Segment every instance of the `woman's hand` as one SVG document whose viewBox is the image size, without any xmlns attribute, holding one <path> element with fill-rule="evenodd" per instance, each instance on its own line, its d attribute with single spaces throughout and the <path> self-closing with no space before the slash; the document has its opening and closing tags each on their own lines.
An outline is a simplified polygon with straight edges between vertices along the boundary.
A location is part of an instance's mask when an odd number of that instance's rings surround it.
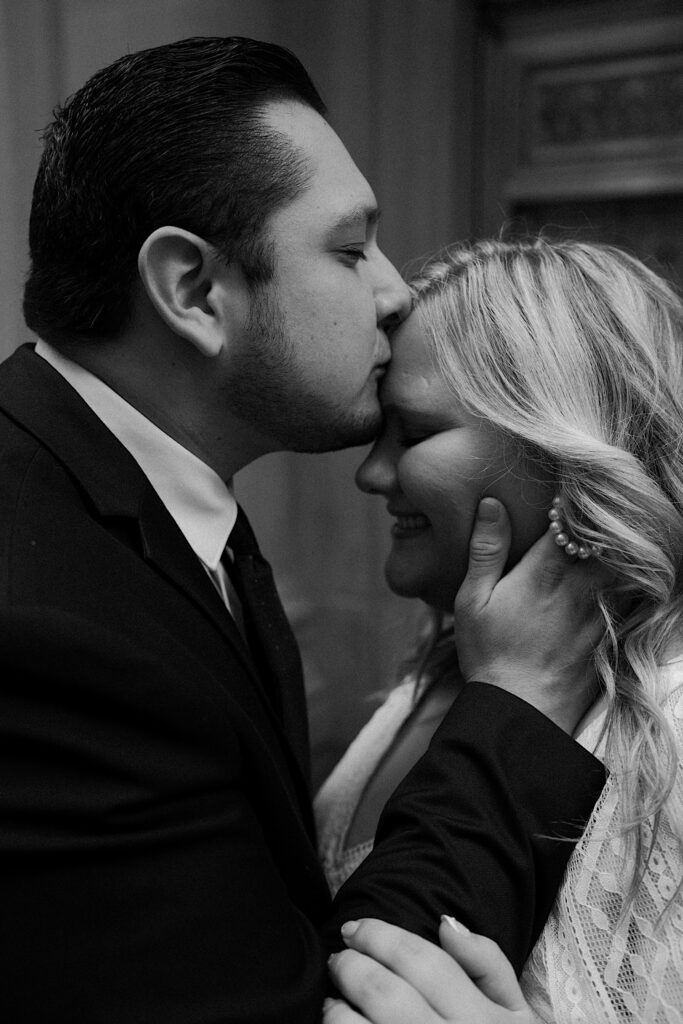
<svg viewBox="0 0 683 1024">
<path fill-rule="evenodd" d="M 521 992 L 511 965 L 494 942 L 482 936 L 472 934 L 452 919 L 442 918 L 439 935 L 442 948 L 400 928 L 372 919 L 348 923 L 342 930 L 347 949 L 330 958 L 330 976 L 343 998 L 326 1001 L 322 1024 L 483 1024 L 532 1024 L 533 1016 Z"/>
<path fill-rule="evenodd" d="M 595 559 L 583 561 L 569 559 L 547 531 L 511 571 L 503 575 L 510 545 L 510 525 L 506 510 L 495 498 L 484 498 L 480 504 L 471 539 L 468 572 L 455 600 L 454 627 L 460 668 L 466 681 L 476 680 L 494 684 L 526 700 L 571 735 L 597 694 L 592 655 L 605 627 L 595 602 L 595 591 L 605 584 L 608 574 Z"/>
</svg>

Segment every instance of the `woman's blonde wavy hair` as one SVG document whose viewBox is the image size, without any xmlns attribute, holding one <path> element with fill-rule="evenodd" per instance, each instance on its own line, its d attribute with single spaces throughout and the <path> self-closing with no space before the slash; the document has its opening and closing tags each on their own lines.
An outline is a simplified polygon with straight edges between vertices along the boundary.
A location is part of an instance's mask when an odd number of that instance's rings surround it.
<svg viewBox="0 0 683 1024">
<path fill-rule="evenodd" d="M 614 578 L 598 598 L 605 629 L 594 656 L 597 674 L 608 703 L 606 732 L 607 766 L 617 777 L 634 867 L 628 902 L 633 898 L 651 848 L 641 824 L 649 817 L 657 830 L 662 807 L 672 796 L 678 761 L 674 739 L 661 711 L 660 665 L 681 640 L 683 603 L 683 303 L 673 289 L 639 260 L 613 247 L 572 241 L 554 242 L 536 238 L 517 242 L 489 241 L 457 246 L 430 260 L 412 282 L 415 307 L 445 378 L 460 402 L 540 459 L 556 477 L 569 532 L 582 542 L 599 545 Z M 683 847 L 683 815 L 680 807 L 671 807 L 671 822 L 678 822 Z"/>
</svg>

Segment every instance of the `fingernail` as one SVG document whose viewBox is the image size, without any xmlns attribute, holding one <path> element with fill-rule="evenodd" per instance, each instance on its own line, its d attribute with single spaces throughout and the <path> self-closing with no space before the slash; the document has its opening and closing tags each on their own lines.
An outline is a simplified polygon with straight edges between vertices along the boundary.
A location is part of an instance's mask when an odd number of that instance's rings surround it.
<svg viewBox="0 0 683 1024">
<path fill-rule="evenodd" d="M 341 926 L 341 933 L 344 938 L 348 938 L 355 934 L 360 924 L 360 921 L 349 921 Z"/>
<path fill-rule="evenodd" d="M 458 921 L 453 916 L 443 915 L 441 917 L 441 921 L 447 924 L 457 932 L 461 934 L 471 934 L 468 928 Z"/>
<path fill-rule="evenodd" d="M 493 523 L 498 521 L 500 513 L 500 506 L 496 499 L 489 498 L 485 498 L 480 501 L 478 508 L 478 516 L 480 520 L 487 522 Z"/>
<path fill-rule="evenodd" d="M 327 961 L 328 967 L 332 967 L 336 961 L 339 955 L 339 953 L 331 953 Z"/>
</svg>

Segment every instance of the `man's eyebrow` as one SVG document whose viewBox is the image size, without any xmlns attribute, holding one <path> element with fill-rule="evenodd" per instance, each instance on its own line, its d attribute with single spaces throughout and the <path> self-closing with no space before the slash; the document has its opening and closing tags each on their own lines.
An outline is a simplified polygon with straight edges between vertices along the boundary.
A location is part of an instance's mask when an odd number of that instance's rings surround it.
<svg viewBox="0 0 683 1024">
<path fill-rule="evenodd" d="M 364 227 L 376 225 L 380 218 L 381 212 L 377 206 L 368 204 L 361 204 L 345 213 L 331 225 L 331 231 L 337 231 L 362 226 Z"/>
</svg>

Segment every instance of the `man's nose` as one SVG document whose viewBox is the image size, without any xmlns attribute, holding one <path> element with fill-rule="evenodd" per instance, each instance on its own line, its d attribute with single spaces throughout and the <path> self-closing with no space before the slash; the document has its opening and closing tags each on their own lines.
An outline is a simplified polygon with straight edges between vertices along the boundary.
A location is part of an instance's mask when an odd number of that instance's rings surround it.
<svg viewBox="0 0 683 1024">
<path fill-rule="evenodd" d="M 412 302 L 411 292 L 407 285 L 391 262 L 381 253 L 381 258 L 383 262 L 382 271 L 382 278 L 376 293 L 377 319 L 379 324 L 387 332 L 405 319 L 411 310 Z"/>
</svg>

